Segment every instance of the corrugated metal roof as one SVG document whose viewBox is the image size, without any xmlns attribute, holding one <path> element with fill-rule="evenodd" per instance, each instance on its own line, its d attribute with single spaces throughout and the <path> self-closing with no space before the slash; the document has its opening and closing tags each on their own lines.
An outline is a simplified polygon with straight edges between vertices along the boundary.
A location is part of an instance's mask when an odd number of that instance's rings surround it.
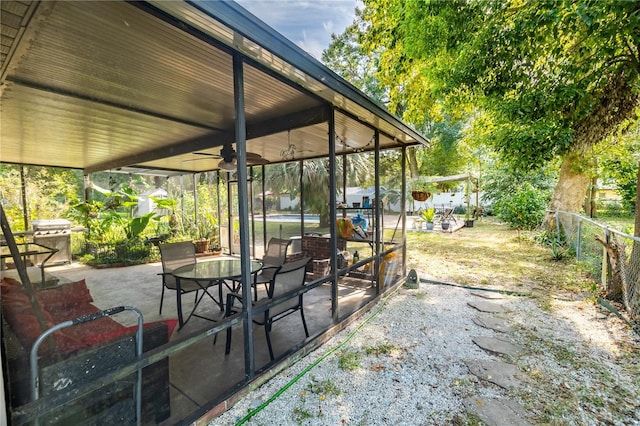
<svg viewBox="0 0 640 426">
<path fill-rule="evenodd" d="M 336 115 L 337 152 L 371 148 L 374 127 L 382 131 L 381 146 L 387 147 L 427 141 L 371 102 L 345 82 L 246 12 L 241 25 L 252 21 L 266 39 L 256 42 L 253 35 L 231 27 L 227 20 L 237 19 L 243 8 L 223 2 L 200 3 L 172 2 L 131 3 L 119 2 L 45 2 L 39 3 L 2 1 L 2 79 L 0 83 L 0 161 L 5 162 L 79 168 L 88 171 L 119 167 L 134 166 L 191 172 L 216 169 L 219 160 L 191 152 L 218 154 L 223 142 L 233 142 L 234 114 L 232 54 L 235 49 L 246 56 L 244 67 L 248 149 L 273 162 L 289 160 L 291 151 L 296 159 L 328 155 L 327 107 L 329 103 L 345 111 Z M 293 59 L 278 55 L 289 51 Z M 318 70 L 325 71 L 326 78 L 317 75 Z"/>
</svg>

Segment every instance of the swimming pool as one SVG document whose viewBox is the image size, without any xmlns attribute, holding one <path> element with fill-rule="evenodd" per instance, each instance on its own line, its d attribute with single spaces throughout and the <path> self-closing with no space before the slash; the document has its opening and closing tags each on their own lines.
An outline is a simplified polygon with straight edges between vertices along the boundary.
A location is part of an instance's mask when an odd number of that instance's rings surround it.
<svg viewBox="0 0 640 426">
<path fill-rule="evenodd" d="M 300 222 L 300 214 L 269 214 L 265 217 L 267 221 L 280 222 Z M 305 214 L 304 217 L 304 221 L 307 223 L 320 223 L 319 215 Z M 255 216 L 255 220 L 260 220 L 263 218 L 260 216 Z"/>
</svg>

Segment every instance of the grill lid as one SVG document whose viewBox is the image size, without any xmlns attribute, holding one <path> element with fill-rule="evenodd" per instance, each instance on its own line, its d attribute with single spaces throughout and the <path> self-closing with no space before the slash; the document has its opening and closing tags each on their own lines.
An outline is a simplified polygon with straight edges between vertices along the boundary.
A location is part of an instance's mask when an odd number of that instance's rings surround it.
<svg viewBox="0 0 640 426">
<path fill-rule="evenodd" d="M 64 230 L 71 228 L 71 221 L 64 219 L 41 219 L 32 221 L 32 227 L 34 232 L 39 231 Z"/>
</svg>

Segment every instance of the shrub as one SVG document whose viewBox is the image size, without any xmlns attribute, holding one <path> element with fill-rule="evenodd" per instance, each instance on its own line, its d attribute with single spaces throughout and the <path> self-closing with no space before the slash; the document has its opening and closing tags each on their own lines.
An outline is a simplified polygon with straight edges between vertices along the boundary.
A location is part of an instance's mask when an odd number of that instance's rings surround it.
<svg viewBox="0 0 640 426">
<path fill-rule="evenodd" d="M 520 230 L 531 230 L 540 225 L 544 217 L 548 197 L 544 191 L 534 188 L 530 183 L 524 183 L 509 197 L 505 197 L 498 201 L 494 207 L 497 215 L 500 219 L 509 224 L 512 228 Z"/>
</svg>

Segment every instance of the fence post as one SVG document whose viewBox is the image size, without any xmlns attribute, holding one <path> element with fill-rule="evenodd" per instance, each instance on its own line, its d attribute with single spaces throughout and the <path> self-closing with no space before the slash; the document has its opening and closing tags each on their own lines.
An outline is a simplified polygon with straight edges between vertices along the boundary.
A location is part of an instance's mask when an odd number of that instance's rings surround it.
<svg viewBox="0 0 640 426">
<path fill-rule="evenodd" d="M 608 260 L 608 252 L 606 246 L 603 246 L 603 251 L 601 273 L 601 283 L 604 289 L 608 288 L 608 277 L 609 273 L 608 268 L 609 263 Z M 605 241 L 608 245 L 610 243 L 611 233 L 608 225 L 605 228 Z"/>
<path fill-rule="evenodd" d="M 581 218 L 579 215 L 577 216 L 578 220 L 577 232 L 576 243 L 576 257 L 577 261 L 581 261 Z"/>
<path fill-rule="evenodd" d="M 560 242 L 560 230 L 559 215 L 559 211 L 556 210 L 555 215 L 555 219 L 556 233 L 558 242 Z"/>
</svg>

